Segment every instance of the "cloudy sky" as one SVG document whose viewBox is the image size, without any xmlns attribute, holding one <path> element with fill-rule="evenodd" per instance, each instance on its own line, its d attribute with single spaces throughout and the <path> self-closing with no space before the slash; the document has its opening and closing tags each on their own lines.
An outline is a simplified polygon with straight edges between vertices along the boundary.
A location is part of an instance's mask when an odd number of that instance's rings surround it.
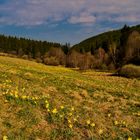
<svg viewBox="0 0 140 140">
<path fill-rule="evenodd" d="M 35 39 L 59 42 L 63 43 L 68 42 L 72 44 L 78 43 L 84 39 L 100 33 L 106 31 L 116 29 L 121 27 L 125 24 L 129 25 L 133 25 L 140 24 L 140 0 L 0 0 L 0 34 L 13 35 Z"/>
</svg>

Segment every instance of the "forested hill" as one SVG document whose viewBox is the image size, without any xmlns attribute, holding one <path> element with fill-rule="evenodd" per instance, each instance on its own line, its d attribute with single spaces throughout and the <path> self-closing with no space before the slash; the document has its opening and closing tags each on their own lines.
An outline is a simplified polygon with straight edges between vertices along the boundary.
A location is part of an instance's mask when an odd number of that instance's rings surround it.
<svg viewBox="0 0 140 140">
<path fill-rule="evenodd" d="M 72 49 L 77 50 L 77 51 L 82 53 L 89 52 L 94 53 L 94 49 L 95 50 L 101 47 L 102 48 L 107 51 L 109 46 L 112 42 L 115 42 L 116 45 L 119 46 L 121 42 L 121 37 L 126 41 L 128 36 L 129 36 L 130 33 L 134 31 L 138 31 L 140 34 L 140 25 L 136 25 L 136 26 L 129 27 L 125 25 L 122 29 L 111 31 L 109 31 L 87 39 L 81 42 L 80 43 L 73 46 Z"/>
<path fill-rule="evenodd" d="M 6 53 L 7 54 L 13 55 L 24 59 L 35 60 L 40 63 L 43 63 L 47 65 L 61 65 L 69 67 L 73 67 L 77 68 L 78 67 L 81 69 L 115 69 L 121 67 L 126 64 L 131 64 L 140 65 L 140 25 L 135 26 L 131 27 L 125 25 L 122 29 L 114 31 L 107 32 L 94 37 L 88 39 L 70 48 L 70 46 L 67 42 L 65 45 L 61 45 L 60 43 L 56 43 L 44 41 L 37 41 L 28 39 L 12 37 L 7 37 L 3 35 L 0 35 L 0 52 L 2 55 Z"/>
<path fill-rule="evenodd" d="M 52 48 L 62 48 L 62 49 L 65 53 L 65 45 L 63 45 L 59 43 L 43 41 L 31 40 L 32 39 L 19 38 L 10 36 L 0 35 L 0 52 L 1 52 L 17 55 L 19 56 L 28 55 L 26 56 L 34 58 L 39 57 L 45 55 L 45 53 L 49 51 L 51 47 Z"/>
</svg>

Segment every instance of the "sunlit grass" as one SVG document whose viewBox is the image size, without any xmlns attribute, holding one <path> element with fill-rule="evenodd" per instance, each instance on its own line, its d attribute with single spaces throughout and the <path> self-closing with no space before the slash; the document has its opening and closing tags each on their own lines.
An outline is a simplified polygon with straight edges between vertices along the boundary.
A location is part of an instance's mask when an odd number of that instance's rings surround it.
<svg viewBox="0 0 140 140">
<path fill-rule="evenodd" d="M 85 139 L 136 139 L 140 138 L 140 87 L 140 81 L 137 79 L 130 79 L 110 76 L 110 73 L 90 71 L 83 72 L 79 72 L 75 70 L 59 67 L 47 66 L 33 62 L 14 58 L 2 57 L 0 56 L 0 127 L 0 139 L 8 139 L 12 140 L 25 139 L 74 139 L 78 140 Z"/>
</svg>

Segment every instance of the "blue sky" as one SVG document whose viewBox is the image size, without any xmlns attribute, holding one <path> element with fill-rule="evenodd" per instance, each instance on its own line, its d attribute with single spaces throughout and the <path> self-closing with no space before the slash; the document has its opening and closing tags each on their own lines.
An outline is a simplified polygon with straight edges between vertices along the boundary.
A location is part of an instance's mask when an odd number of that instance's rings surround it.
<svg viewBox="0 0 140 140">
<path fill-rule="evenodd" d="M 103 32 L 120 28 L 125 24 L 129 25 L 133 25 L 140 24 L 140 0 L 0 0 L 0 34 L 11 35 L 17 36 L 40 40 L 44 40 L 57 42 L 64 43 L 69 42 L 72 44 L 78 43 L 84 39 Z"/>
</svg>

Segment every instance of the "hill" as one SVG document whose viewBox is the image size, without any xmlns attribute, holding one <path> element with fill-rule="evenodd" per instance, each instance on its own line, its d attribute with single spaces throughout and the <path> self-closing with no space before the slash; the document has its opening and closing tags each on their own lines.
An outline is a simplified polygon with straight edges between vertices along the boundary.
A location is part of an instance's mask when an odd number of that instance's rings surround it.
<svg viewBox="0 0 140 140">
<path fill-rule="evenodd" d="M 48 66 L 30 61 L 0 56 L 0 139 L 17 140 L 38 140 L 55 139 L 59 140 L 68 139 L 74 140 L 95 139 L 109 139 L 107 140 L 117 139 L 140 138 L 140 114 L 139 110 L 140 104 L 140 81 L 137 79 L 128 79 L 120 77 L 114 77 L 110 75 L 111 73 L 98 72 L 94 71 L 79 72 L 79 71 L 62 67 Z"/>
<path fill-rule="evenodd" d="M 129 27 L 125 25 L 122 29 L 111 31 L 100 34 L 96 36 L 91 37 L 85 40 L 80 42 L 80 43 L 73 46 L 72 49 L 74 49 L 80 52 L 88 52 L 98 48 L 101 47 L 105 50 L 107 51 L 110 43 L 113 42 L 114 42 L 118 45 L 120 44 L 121 34 L 121 30 L 126 27 L 130 29 L 129 30 L 128 34 L 134 31 L 136 31 L 140 32 L 140 25 L 136 25 L 136 26 Z"/>
<path fill-rule="evenodd" d="M 140 25 L 135 26 L 131 27 L 125 25 L 122 29 L 101 34 L 97 36 L 88 39 L 70 48 L 70 44 L 67 43 L 64 45 L 57 43 L 50 42 L 44 41 L 39 41 L 27 39 L 23 38 L 9 37 L 2 35 L 0 35 L 0 52 L 1 54 L 5 53 L 19 57 L 25 59 L 34 60 L 37 62 L 42 63 L 48 65 L 52 65 L 56 66 L 61 65 L 68 67 L 73 67 L 73 68 L 77 67 L 81 69 L 81 70 L 88 69 L 93 69 L 114 70 L 120 68 L 125 65 L 127 64 L 131 64 L 140 65 Z"/>
<path fill-rule="evenodd" d="M 135 26 L 131 27 L 125 25 L 122 29 L 113 31 L 111 31 L 95 36 L 85 40 L 78 44 L 72 47 L 70 51 L 73 53 L 76 51 L 83 55 L 82 60 L 82 67 L 80 61 L 79 66 L 85 69 L 89 68 L 100 69 L 116 69 L 120 68 L 125 65 L 128 64 L 140 65 L 140 25 Z"/>
</svg>

